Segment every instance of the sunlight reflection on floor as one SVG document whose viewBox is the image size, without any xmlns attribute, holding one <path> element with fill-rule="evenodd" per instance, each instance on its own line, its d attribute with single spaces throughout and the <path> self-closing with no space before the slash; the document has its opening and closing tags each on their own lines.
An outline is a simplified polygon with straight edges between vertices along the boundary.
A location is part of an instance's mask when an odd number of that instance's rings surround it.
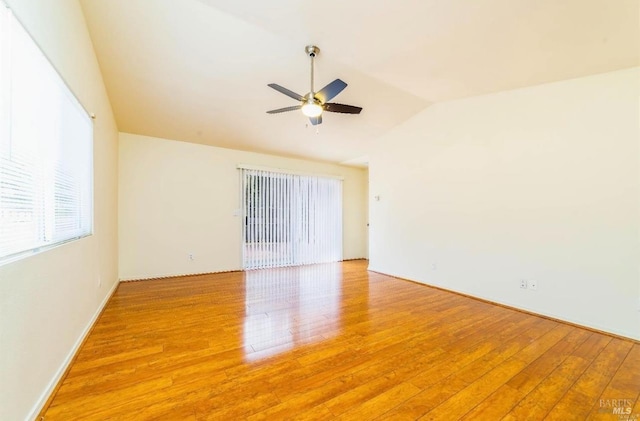
<svg viewBox="0 0 640 421">
<path fill-rule="evenodd" d="M 342 288 L 341 282 L 342 272 L 340 264 L 328 264 L 248 271 L 245 275 L 245 299 L 246 309 L 243 334 L 245 357 L 246 361 L 254 361 L 276 355 L 302 345 L 320 341 L 334 336 L 340 331 L 341 323 L 340 301 Z"/>
</svg>

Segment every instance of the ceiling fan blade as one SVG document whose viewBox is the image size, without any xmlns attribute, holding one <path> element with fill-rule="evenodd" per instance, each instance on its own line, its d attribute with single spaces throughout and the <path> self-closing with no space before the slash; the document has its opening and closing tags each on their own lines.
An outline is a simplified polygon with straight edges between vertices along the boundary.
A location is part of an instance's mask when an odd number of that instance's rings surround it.
<svg viewBox="0 0 640 421">
<path fill-rule="evenodd" d="M 324 110 L 330 112 L 342 113 L 351 114 L 359 114 L 363 109 L 360 107 L 348 105 L 335 103 L 324 103 Z"/>
<path fill-rule="evenodd" d="M 314 95 L 323 103 L 329 101 L 336 96 L 343 90 L 347 87 L 347 83 L 339 79 L 337 79 L 327 85 Z"/>
<path fill-rule="evenodd" d="M 277 84 L 273 83 L 269 84 L 268 85 L 268 86 L 290 97 L 299 101 L 303 101 L 304 97 L 292 91 Z"/>
<path fill-rule="evenodd" d="M 322 117 L 321 115 L 317 117 L 309 117 L 309 119 L 312 125 L 314 125 L 314 126 L 322 123 Z"/>
<path fill-rule="evenodd" d="M 297 110 L 301 109 L 302 106 L 301 105 L 297 105 L 295 106 L 285 107 L 283 108 L 271 110 L 267 111 L 268 114 L 275 114 L 280 113 Z"/>
</svg>

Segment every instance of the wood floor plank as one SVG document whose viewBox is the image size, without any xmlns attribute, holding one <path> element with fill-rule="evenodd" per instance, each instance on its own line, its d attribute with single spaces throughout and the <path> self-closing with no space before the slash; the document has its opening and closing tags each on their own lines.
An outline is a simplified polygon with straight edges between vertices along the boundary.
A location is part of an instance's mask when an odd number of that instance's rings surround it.
<svg viewBox="0 0 640 421">
<path fill-rule="evenodd" d="M 171 386 L 171 379 L 164 377 L 154 379 L 137 383 L 133 386 L 129 386 L 98 394 L 87 394 L 64 401 L 60 400 L 53 402 L 47 410 L 46 420 L 53 419 L 75 419 L 86 418 L 101 419 L 105 414 L 117 408 L 138 400 L 144 401 L 145 396 L 151 394 L 162 394 L 163 390 Z"/>
<path fill-rule="evenodd" d="M 348 411 L 341 415 L 338 419 L 343 420 L 352 420 L 356 419 L 364 421 L 376 419 L 380 414 L 386 412 L 419 393 L 420 389 L 409 383 L 403 382 L 391 388 L 383 391 L 374 397 L 355 405 Z"/>
<path fill-rule="evenodd" d="M 519 420 L 587 417 L 604 420 L 599 400 L 628 399 L 637 413 L 640 405 L 640 344 L 422 285 L 366 271 L 366 260 L 323 265 L 160 279 L 121 284 L 93 328 L 48 407 L 42 413 L 44 421 L 77 419 L 90 420 L 176 420 L 381 419 L 494 419 Z"/>
<path fill-rule="evenodd" d="M 418 367 L 416 360 L 423 358 L 428 359 L 440 354 L 444 354 L 443 349 L 424 347 L 423 337 L 415 337 L 405 342 L 393 344 L 383 348 L 364 350 L 353 358 L 345 360 L 336 360 L 329 370 L 317 370 L 312 374 L 295 382 L 295 387 L 286 392 L 279 392 L 279 396 L 285 398 L 290 394 L 295 394 L 301 389 L 305 389 L 321 387 L 330 381 L 339 381 L 345 376 L 351 376 L 363 384 L 371 380 L 393 371 L 409 359 L 414 361 L 414 367 Z"/>
<path fill-rule="evenodd" d="M 527 365 L 519 359 L 511 358 L 497 366 L 474 382 L 451 397 L 418 419 L 423 420 L 441 420 L 460 419 L 468 412 L 510 379 Z"/>
<path fill-rule="evenodd" d="M 633 412 L 634 405 L 640 398 L 640 344 L 635 344 L 629 352 L 613 377 L 590 412 L 588 419 L 596 420 L 601 419 L 611 419 L 613 415 L 629 415 L 632 420 L 634 415 L 640 419 L 640 411 Z"/>
<path fill-rule="evenodd" d="M 577 348 L 537 386 L 512 409 L 503 419 L 511 421 L 516 420 L 543 419 L 566 393 L 589 365 L 592 361 L 613 338 L 593 333 Z"/>
<path fill-rule="evenodd" d="M 521 400 L 570 355 L 572 351 L 587 339 L 589 332 L 585 331 L 573 330 L 565 337 L 529 364 L 526 367 L 465 415 L 462 419 L 466 420 L 489 419 L 501 420 Z M 522 355 L 515 354 L 514 358 L 521 359 Z"/>
<path fill-rule="evenodd" d="M 420 389 L 422 391 L 379 417 L 380 420 L 392 419 L 395 420 L 417 420 L 464 389 L 468 386 L 468 381 L 459 378 L 455 376 L 450 376 L 445 379 L 425 389 Z"/>
<path fill-rule="evenodd" d="M 576 417 L 586 419 L 592 408 L 598 405 L 598 401 L 601 394 L 607 385 L 611 380 L 626 357 L 633 345 L 630 341 L 614 338 L 608 344 L 593 361 L 572 387 L 553 408 L 547 417 L 554 419 L 560 419 L 563 415 L 571 411 Z"/>
<path fill-rule="evenodd" d="M 497 365 L 504 361 L 550 331 L 551 327 L 556 325 L 555 323 L 540 319 L 536 324 L 523 332 L 519 332 L 515 329 L 502 331 L 502 335 L 515 334 L 506 341 L 502 340 L 501 334 L 491 338 L 485 338 L 472 347 L 459 346 L 458 350 L 449 353 L 443 360 L 411 378 L 412 384 L 424 389 L 454 374 L 465 381 L 470 382 L 474 381 Z"/>
<path fill-rule="evenodd" d="M 374 398 L 382 393 L 383 391 L 388 390 L 402 383 L 404 379 L 392 371 L 380 376 L 374 376 L 371 380 L 365 381 L 361 381 L 357 376 L 351 376 L 349 379 L 353 386 L 344 392 L 325 402 L 324 406 L 328 408 L 334 415 L 338 416 L 357 407 L 362 403 Z"/>
<path fill-rule="evenodd" d="M 286 400 L 282 400 L 281 404 L 273 406 L 246 419 L 253 420 L 287 419 L 286 418 L 296 414 L 304 414 L 308 408 L 313 408 L 320 405 L 334 397 L 344 393 L 357 386 L 352 377 L 348 377 L 337 381 L 328 382 L 323 388 L 300 389 L 296 394 L 288 396 Z M 279 389 L 276 389 L 276 393 L 279 394 Z"/>
</svg>

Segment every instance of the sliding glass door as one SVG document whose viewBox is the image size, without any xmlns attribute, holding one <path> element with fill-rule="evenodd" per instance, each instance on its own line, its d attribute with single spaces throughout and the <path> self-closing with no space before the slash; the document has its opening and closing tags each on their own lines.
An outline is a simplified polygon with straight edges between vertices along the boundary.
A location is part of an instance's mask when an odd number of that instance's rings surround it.
<svg viewBox="0 0 640 421">
<path fill-rule="evenodd" d="M 342 180 L 334 178 L 320 177 L 290 174 L 251 169 L 242 169 L 243 209 L 244 220 L 243 239 L 243 265 L 245 269 L 250 269 L 297 265 L 338 261 L 342 259 Z"/>
</svg>

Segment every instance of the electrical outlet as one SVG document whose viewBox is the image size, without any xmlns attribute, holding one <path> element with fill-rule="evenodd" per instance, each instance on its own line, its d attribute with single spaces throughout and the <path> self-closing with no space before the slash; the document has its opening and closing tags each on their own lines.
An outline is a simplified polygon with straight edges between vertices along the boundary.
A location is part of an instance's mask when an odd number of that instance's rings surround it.
<svg viewBox="0 0 640 421">
<path fill-rule="evenodd" d="M 194 255 L 192 254 L 188 254 L 188 258 L 190 261 L 194 261 L 195 259 L 194 260 Z"/>
<path fill-rule="evenodd" d="M 102 281 L 101 276 L 98 276 L 98 287 L 101 287 L 102 285 Z"/>
<path fill-rule="evenodd" d="M 535 280 L 529 280 L 528 283 L 528 288 L 531 290 L 537 290 L 537 281 Z"/>
<path fill-rule="evenodd" d="M 436 263 L 432 263 L 431 268 L 431 269 L 435 271 L 436 269 L 437 271 L 437 265 Z"/>
<path fill-rule="evenodd" d="M 520 282 L 520 288 L 523 289 L 527 289 L 528 285 L 527 284 L 527 280 L 521 279 Z"/>
</svg>

